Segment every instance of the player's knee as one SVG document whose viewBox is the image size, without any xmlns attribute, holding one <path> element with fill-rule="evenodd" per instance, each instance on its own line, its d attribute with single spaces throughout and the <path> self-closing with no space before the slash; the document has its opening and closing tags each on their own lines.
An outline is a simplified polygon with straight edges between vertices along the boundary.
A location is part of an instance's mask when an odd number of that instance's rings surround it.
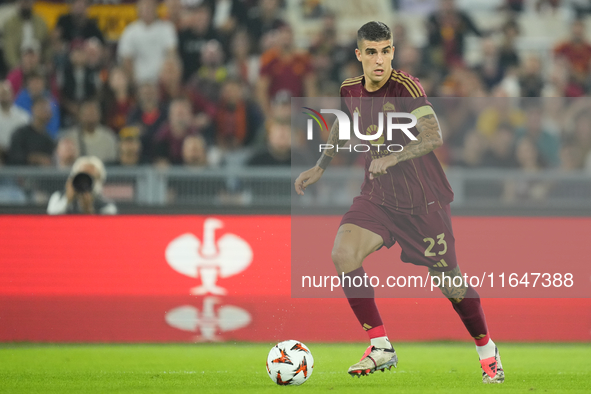
<svg viewBox="0 0 591 394">
<path fill-rule="evenodd" d="M 340 271 L 344 271 L 345 268 L 350 268 L 355 265 L 356 265 L 356 261 L 355 256 L 353 251 L 343 247 L 336 247 L 332 249 L 331 257 L 333 262 L 336 268 Z"/>
</svg>

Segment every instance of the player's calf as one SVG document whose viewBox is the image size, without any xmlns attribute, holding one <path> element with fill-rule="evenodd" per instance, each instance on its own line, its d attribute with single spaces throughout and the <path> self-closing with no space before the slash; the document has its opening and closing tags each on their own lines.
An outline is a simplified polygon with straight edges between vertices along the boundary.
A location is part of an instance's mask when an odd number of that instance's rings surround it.
<svg viewBox="0 0 591 394">
<path fill-rule="evenodd" d="M 429 273 L 432 278 L 432 283 L 436 284 L 444 296 L 449 299 L 452 303 L 457 304 L 461 302 L 465 298 L 468 287 L 464 281 L 459 266 L 457 266 L 453 269 L 446 272 L 441 272 L 437 271 L 432 268 L 429 268 Z"/>
<path fill-rule="evenodd" d="M 452 305 L 475 342 L 481 365 L 482 371 L 482 379 L 484 383 L 502 383 L 504 380 L 504 373 L 495 343 L 491 340 L 487 326 L 479 295 L 475 289 L 464 282 L 460 269 L 457 265 L 454 269 L 446 272 L 438 272 L 430 267 L 429 272 L 432 277 L 433 283 L 437 284 L 443 294 L 451 301 Z"/>
</svg>

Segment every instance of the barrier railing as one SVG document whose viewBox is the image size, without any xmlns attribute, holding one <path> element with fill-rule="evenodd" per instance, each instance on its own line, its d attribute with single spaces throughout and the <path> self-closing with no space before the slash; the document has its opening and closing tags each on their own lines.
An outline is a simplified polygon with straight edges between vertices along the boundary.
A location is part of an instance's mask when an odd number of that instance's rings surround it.
<svg viewBox="0 0 591 394">
<path fill-rule="evenodd" d="M 180 167 L 162 170 L 151 167 L 121 168 L 108 168 L 108 178 L 104 188 L 105 196 L 119 203 L 141 208 L 185 206 L 198 207 L 232 207 L 275 208 L 308 207 L 341 209 L 349 206 L 353 197 L 358 195 L 363 178 L 363 170 L 359 168 L 330 168 L 319 183 L 308 189 L 305 196 L 294 198 L 292 181 L 302 169 L 285 167 L 251 167 L 193 170 Z M 446 171 L 455 194 L 453 207 L 463 209 L 524 209 L 542 212 L 546 210 L 579 210 L 580 214 L 591 213 L 591 174 L 580 172 L 545 171 L 532 173 L 519 171 L 480 169 L 473 170 L 452 168 Z M 69 172 L 52 169 L 22 167 L 5 167 L 0 170 L 0 206 L 43 207 L 54 190 L 63 190 Z"/>
</svg>

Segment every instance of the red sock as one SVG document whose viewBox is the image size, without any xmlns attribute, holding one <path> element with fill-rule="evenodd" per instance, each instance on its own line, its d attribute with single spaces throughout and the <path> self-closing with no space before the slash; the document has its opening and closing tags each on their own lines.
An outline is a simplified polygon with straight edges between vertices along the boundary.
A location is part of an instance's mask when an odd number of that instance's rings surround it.
<svg viewBox="0 0 591 394">
<path fill-rule="evenodd" d="M 349 303 L 358 320 L 364 329 L 370 334 L 370 339 L 381 336 L 385 336 L 385 330 L 378 310 L 375 301 L 374 289 L 368 282 L 366 287 L 364 278 L 365 272 L 362 266 L 361 267 L 344 275 L 344 280 L 342 286 Z M 361 284 L 359 287 L 354 286 Z"/>
<path fill-rule="evenodd" d="M 457 313 L 468 331 L 475 341 L 477 346 L 483 346 L 487 344 L 490 338 L 484 313 L 481 304 L 479 295 L 474 288 L 468 286 L 467 292 L 465 298 L 457 304 L 452 304 L 454 309 Z"/>
</svg>

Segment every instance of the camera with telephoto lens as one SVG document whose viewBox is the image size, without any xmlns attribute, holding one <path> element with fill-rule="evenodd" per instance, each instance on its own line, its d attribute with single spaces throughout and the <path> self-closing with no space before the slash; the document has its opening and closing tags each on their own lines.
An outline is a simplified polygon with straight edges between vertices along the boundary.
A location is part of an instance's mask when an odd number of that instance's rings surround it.
<svg viewBox="0 0 591 394">
<path fill-rule="evenodd" d="M 93 188 L 93 184 L 94 182 L 93 177 L 89 174 L 84 172 L 80 172 L 73 177 L 72 181 L 72 185 L 76 193 L 81 193 L 92 192 Z"/>
</svg>

